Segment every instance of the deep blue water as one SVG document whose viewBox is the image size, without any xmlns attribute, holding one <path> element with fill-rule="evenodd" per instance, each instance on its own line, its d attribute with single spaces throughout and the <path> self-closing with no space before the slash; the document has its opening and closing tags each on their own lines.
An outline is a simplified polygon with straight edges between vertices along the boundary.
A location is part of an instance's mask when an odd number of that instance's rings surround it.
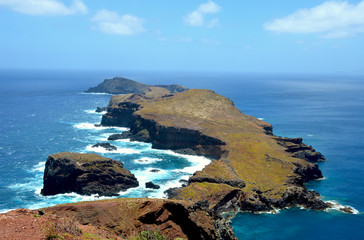
<svg viewBox="0 0 364 240">
<path fill-rule="evenodd" d="M 100 121 L 101 115 L 94 112 L 95 107 L 107 105 L 111 95 L 82 94 L 88 87 L 97 85 L 104 79 L 117 75 L 152 84 L 166 84 L 177 83 L 192 88 L 207 88 L 232 99 L 237 107 L 244 113 L 262 118 L 273 125 L 275 134 L 290 137 L 303 137 L 305 142 L 324 154 L 329 161 L 319 164 L 326 180 L 308 183 L 308 187 L 321 193 L 324 200 L 335 201 L 343 205 L 349 205 L 358 210 L 359 214 L 346 214 L 335 211 L 324 212 L 296 209 L 283 210 L 278 214 L 257 214 L 240 213 L 231 221 L 236 235 L 242 239 L 364 239 L 364 206 L 364 140 L 364 77 L 316 75 L 278 75 L 199 73 L 113 72 L 79 71 L 10 71 L 1 70 L 0 75 L 0 177 L 0 212 L 22 207 L 35 208 L 49 206 L 59 203 L 93 199 L 98 199 L 97 196 L 83 197 L 76 194 L 66 194 L 48 197 L 44 197 L 39 194 L 42 184 L 44 164 L 50 154 L 63 151 L 88 152 L 93 151 L 123 162 L 127 168 L 133 172 L 141 183 L 141 187 L 121 193 L 121 197 L 163 197 L 163 190 L 180 184 L 178 180 L 188 178 L 189 174 L 208 163 L 208 159 L 179 155 L 168 151 L 152 150 L 149 144 L 123 141 L 112 143 L 118 147 L 118 152 L 109 153 L 89 147 L 98 142 L 105 142 L 108 135 L 126 130 L 121 128 L 97 128 L 92 125 Z M 161 185 L 162 189 L 158 191 L 144 189 L 143 183 L 150 180 Z M 157 173 L 150 172 L 151 169 L 160 169 Z"/>
</svg>

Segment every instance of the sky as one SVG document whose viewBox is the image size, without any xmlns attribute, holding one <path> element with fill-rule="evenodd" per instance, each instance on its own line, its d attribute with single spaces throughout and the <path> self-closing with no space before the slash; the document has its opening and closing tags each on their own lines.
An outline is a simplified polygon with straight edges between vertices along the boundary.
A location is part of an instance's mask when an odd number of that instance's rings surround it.
<svg viewBox="0 0 364 240">
<path fill-rule="evenodd" d="M 0 0 L 0 69 L 39 69 L 106 70 L 167 71 L 206 71 L 258 73 L 331 73 L 364 74 L 364 0 L 336 1 L 308 0 L 285 1 L 281 0 L 231 0 L 227 1 L 217 0 L 106 0 Z"/>
</svg>

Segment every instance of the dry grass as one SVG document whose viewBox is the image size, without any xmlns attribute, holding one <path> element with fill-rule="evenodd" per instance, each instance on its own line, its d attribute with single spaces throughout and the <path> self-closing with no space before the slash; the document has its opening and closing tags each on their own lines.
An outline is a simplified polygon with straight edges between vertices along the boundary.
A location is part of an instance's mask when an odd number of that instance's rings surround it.
<svg viewBox="0 0 364 240">
<path fill-rule="evenodd" d="M 270 124 L 242 113 L 236 108 L 231 100 L 209 90 L 203 90 L 193 89 L 180 93 L 176 94 L 172 97 L 150 100 L 143 99 L 136 102 L 142 106 L 140 110 L 134 113 L 144 118 L 153 120 L 160 125 L 198 130 L 203 134 L 209 136 L 219 139 L 226 143 L 224 147 L 228 154 L 223 160 L 223 162 L 214 162 L 197 174 L 199 176 L 221 177 L 227 179 L 242 179 L 247 185 L 245 189 L 248 193 L 254 190 L 261 190 L 268 197 L 275 197 L 280 194 L 283 194 L 287 186 L 287 182 L 292 175 L 295 167 L 293 163 L 297 163 L 301 165 L 307 165 L 311 164 L 293 157 L 288 153 L 270 136 L 266 134 L 264 127 L 270 127 Z M 189 199 L 194 200 L 204 198 L 211 195 L 211 186 L 208 184 L 208 190 L 203 190 L 201 185 L 197 188 L 190 186 L 181 191 L 182 195 L 177 198 L 182 199 Z M 220 192 L 214 190 L 213 193 Z"/>
</svg>

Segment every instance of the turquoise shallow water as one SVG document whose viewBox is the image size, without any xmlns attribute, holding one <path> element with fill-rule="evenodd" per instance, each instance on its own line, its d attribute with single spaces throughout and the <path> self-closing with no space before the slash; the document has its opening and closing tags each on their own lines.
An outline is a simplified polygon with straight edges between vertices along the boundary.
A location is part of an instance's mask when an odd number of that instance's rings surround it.
<svg viewBox="0 0 364 240">
<path fill-rule="evenodd" d="M 297 209 L 282 210 L 279 214 L 257 214 L 239 213 L 232 222 L 236 235 L 241 239 L 364 239 L 364 218 L 362 214 L 364 199 L 364 180 L 363 176 L 364 144 L 364 78 L 349 76 L 308 76 L 189 73 L 96 72 L 26 71 L 0 71 L 0 133 L 0 211 L 23 207 L 34 208 L 48 206 L 59 203 L 93 199 L 98 197 L 84 197 L 74 194 L 46 197 L 39 196 L 45 160 L 49 154 L 62 151 L 90 152 L 95 151 L 121 161 L 143 182 L 151 180 L 163 186 L 161 191 L 146 190 L 143 186 L 124 193 L 119 197 L 162 197 L 164 189 L 178 185 L 180 179 L 186 179 L 192 172 L 208 163 L 208 159 L 183 156 L 167 151 L 152 150 L 149 144 L 121 141 L 113 144 L 118 147 L 118 151 L 113 153 L 104 153 L 89 147 L 98 142 L 105 142 L 108 135 L 126 130 L 118 128 L 94 128 L 93 123 L 99 123 L 101 115 L 93 112 L 96 106 L 106 106 L 111 95 L 98 95 L 82 94 L 82 91 L 101 82 L 104 78 L 116 75 L 128 77 L 145 83 L 162 84 L 178 83 L 191 88 L 208 88 L 232 99 L 237 107 L 243 112 L 264 119 L 272 124 L 276 135 L 291 137 L 303 137 L 305 143 L 312 145 L 326 156 L 328 161 L 320 164 L 325 180 L 308 183 L 308 187 L 321 193 L 324 200 L 329 200 L 354 207 L 360 212 L 356 215 L 344 214 L 336 211 L 320 212 Z M 151 169 L 160 169 L 157 173 L 150 172 Z"/>
</svg>

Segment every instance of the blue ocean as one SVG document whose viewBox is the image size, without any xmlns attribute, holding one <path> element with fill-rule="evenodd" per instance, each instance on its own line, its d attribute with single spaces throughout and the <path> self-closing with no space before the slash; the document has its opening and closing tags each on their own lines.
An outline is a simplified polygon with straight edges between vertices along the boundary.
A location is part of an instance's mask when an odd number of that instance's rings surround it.
<svg viewBox="0 0 364 240">
<path fill-rule="evenodd" d="M 139 180 L 141 186 L 121 193 L 119 197 L 165 197 L 163 191 L 171 187 L 179 186 L 196 171 L 201 169 L 211 161 L 207 158 L 177 154 L 170 151 L 152 149 L 150 144 L 124 140 L 112 142 L 118 149 L 109 153 L 101 148 L 92 148 L 93 144 L 106 142 L 109 135 L 127 130 L 123 128 L 94 127 L 100 121 L 102 114 L 94 112 L 96 108 L 106 106 L 111 96 L 106 94 L 84 94 L 85 90 L 117 75 L 149 84 L 180 84 L 190 88 L 203 88 L 210 89 L 233 100 L 235 104 L 242 112 L 265 120 L 273 125 L 275 135 L 290 137 L 302 137 L 305 143 L 311 145 L 329 160 L 319 164 L 325 179 L 308 183 L 308 188 L 319 192 L 324 200 L 355 208 L 358 214 L 344 214 L 333 209 L 326 212 L 298 209 L 281 210 L 278 214 L 260 214 L 238 213 L 231 223 L 238 239 L 364 239 L 364 139 L 364 77 L 339 75 L 297 75 L 218 73 L 90 71 L 0 70 L 0 77 L 0 213 L 19 208 L 28 208 L 32 209 L 50 206 L 61 203 L 102 199 L 106 197 L 65 194 L 44 197 L 39 194 L 42 187 L 45 161 L 50 154 L 64 151 L 81 152 L 94 152 L 121 161 Z M 148 181 L 152 181 L 162 187 L 158 190 L 146 190 L 143 184 Z"/>
</svg>

